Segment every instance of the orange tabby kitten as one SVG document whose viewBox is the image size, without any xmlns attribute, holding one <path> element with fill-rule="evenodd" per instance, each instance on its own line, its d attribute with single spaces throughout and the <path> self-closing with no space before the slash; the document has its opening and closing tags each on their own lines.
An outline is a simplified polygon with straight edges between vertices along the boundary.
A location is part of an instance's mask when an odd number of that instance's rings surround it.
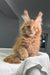
<svg viewBox="0 0 50 75">
<path fill-rule="evenodd" d="M 20 63 L 21 61 L 19 60 L 23 60 L 29 57 L 37 56 L 38 52 L 40 48 L 40 42 L 42 30 L 41 26 L 42 14 L 43 16 L 42 12 L 39 12 L 39 13 L 36 19 L 35 20 L 31 19 L 30 18 L 26 9 L 24 12 L 24 15 L 21 17 L 24 19 L 24 23 L 23 24 L 21 27 L 21 31 L 20 35 L 17 40 L 14 46 L 13 45 L 14 55 L 11 55 L 5 58 L 4 60 L 5 62 L 14 63 Z"/>
</svg>

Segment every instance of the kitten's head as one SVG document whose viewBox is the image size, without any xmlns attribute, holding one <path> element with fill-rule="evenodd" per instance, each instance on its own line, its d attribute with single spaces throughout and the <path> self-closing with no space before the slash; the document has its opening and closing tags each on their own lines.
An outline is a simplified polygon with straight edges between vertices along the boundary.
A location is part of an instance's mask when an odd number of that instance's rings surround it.
<svg viewBox="0 0 50 75">
<path fill-rule="evenodd" d="M 33 37 L 39 35 L 40 37 L 42 30 L 41 26 L 42 20 L 42 14 L 43 16 L 42 12 L 39 12 L 39 13 L 36 19 L 35 20 L 31 19 L 30 18 L 26 9 L 24 12 L 24 15 L 22 17 L 24 20 L 24 22 L 22 26 L 21 27 L 21 34 L 26 35 L 29 37 Z"/>
</svg>

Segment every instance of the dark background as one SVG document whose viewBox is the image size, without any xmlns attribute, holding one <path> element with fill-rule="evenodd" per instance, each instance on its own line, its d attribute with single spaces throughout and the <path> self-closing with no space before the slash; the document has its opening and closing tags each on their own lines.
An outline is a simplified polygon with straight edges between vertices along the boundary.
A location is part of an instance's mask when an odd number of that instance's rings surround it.
<svg viewBox="0 0 50 75">
<path fill-rule="evenodd" d="M 19 29 L 22 24 L 23 20 L 22 21 L 21 15 L 22 15 L 24 10 L 27 9 L 31 18 L 35 19 L 38 14 L 39 11 L 43 12 L 44 16 L 43 14 L 43 20 L 42 18 L 43 22 L 42 29 L 43 29 L 43 33 L 47 33 L 48 36 L 46 40 L 47 40 L 47 47 L 43 49 L 43 51 L 48 53 L 49 55 L 50 53 L 50 0 L 0 0 L 0 48 L 12 48 L 13 45 L 15 41 L 19 34 L 20 30 Z"/>
</svg>

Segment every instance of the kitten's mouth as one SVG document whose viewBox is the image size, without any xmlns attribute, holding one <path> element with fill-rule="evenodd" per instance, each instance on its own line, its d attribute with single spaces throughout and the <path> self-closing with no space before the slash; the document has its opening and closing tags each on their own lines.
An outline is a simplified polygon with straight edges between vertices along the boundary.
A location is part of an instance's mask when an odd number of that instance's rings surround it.
<svg viewBox="0 0 50 75">
<path fill-rule="evenodd" d="M 36 32 L 32 33 L 25 32 L 24 35 L 26 35 L 30 37 L 34 37 L 36 34 Z"/>
<path fill-rule="evenodd" d="M 31 33 L 30 36 L 34 36 L 35 34 L 36 33 L 32 34 L 34 33 Z"/>
<path fill-rule="evenodd" d="M 28 36 L 32 37 L 36 35 L 36 32 L 32 33 L 29 33 Z"/>
</svg>

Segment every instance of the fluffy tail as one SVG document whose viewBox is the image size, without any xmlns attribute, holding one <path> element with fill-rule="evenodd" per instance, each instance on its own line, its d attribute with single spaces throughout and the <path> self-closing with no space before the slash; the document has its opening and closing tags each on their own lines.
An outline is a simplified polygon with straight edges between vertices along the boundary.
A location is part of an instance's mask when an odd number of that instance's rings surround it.
<svg viewBox="0 0 50 75">
<path fill-rule="evenodd" d="M 17 64 L 21 63 L 21 60 L 19 59 L 20 58 L 14 55 L 9 55 L 11 56 L 7 56 L 4 60 L 6 62 L 13 64 Z"/>
</svg>

